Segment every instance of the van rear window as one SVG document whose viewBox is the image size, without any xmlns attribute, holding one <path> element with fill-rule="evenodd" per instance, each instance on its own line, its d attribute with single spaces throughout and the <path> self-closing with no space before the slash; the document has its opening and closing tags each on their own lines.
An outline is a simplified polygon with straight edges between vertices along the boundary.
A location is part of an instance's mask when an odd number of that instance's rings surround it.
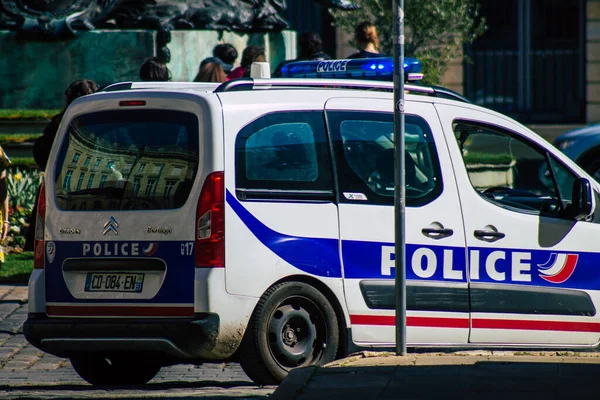
<svg viewBox="0 0 600 400">
<path fill-rule="evenodd" d="M 199 147 L 198 118 L 192 113 L 162 110 L 126 110 L 98 112 L 79 116 L 71 121 L 56 164 L 55 189 L 58 207 L 63 210 L 113 210 L 173 209 L 181 207 L 187 200 L 197 171 Z"/>
</svg>

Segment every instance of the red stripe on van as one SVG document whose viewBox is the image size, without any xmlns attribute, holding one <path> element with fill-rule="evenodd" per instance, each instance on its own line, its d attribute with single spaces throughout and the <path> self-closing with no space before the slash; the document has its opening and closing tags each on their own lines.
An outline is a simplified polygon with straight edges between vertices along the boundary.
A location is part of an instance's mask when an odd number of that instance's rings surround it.
<svg viewBox="0 0 600 400">
<path fill-rule="evenodd" d="M 98 317 L 119 316 L 142 317 L 181 317 L 194 315 L 194 306 L 151 306 L 147 307 L 133 306 L 76 306 L 70 305 L 68 306 L 47 306 L 46 311 L 49 316 L 81 316 Z"/>
<path fill-rule="evenodd" d="M 472 329 L 496 329 L 519 330 L 560 331 L 583 332 L 600 332 L 600 323 L 596 322 L 579 322 L 535 320 L 489 319 L 473 318 L 472 323 Z M 407 326 L 414 327 L 464 328 L 469 328 L 469 318 L 420 317 L 407 317 Z M 384 316 L 352 315 L 350 318 L 352 324 L 357 325 L 395 326 L 395 316 Z"/>
<path fill-rule="evenodd" d="M 473 319 L 472 324 L 474 329 L 500 329 L 523 330 L 557 331 L 588 332 L 600 332 L 600 323 L 586 322 L 552 321 L 530 320 L 515 320 L 493 319 Z"/>
<path fill-rule="evenodd" d="M 469 318 L 452 318 L 430 317 L 419 317 L 409 316 L 407 319 L 407 326 L 420 327 L 431 327 L 454 328 L 469 328 Z M 380 316 L 358 315 L 351 315 L 350 319 L 352 324 L 359 325 L 370 325 L 391 326 L 395 326 L 395 316 Z"/>
</svg>

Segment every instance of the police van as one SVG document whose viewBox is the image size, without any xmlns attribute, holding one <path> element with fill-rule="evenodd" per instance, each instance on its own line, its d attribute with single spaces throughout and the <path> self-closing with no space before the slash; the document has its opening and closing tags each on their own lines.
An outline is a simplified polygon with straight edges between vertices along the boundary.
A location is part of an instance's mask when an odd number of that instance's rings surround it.
<svg viewBox="0 0 600 400">
<path fill-rule="evenodd" d="M 284 68 L 284 79 L 243 78 L 222 84 L 168 83 L 120 83 L 75 101 L 66 111 L 49 159 L 36 227 L 35 266 L 29 282 L 29 314 L 23 330 L 28 341 L 45 352 L 69 359 L 80 377 L 93 384 L 146 383 L 165 365 L 239 360 L 247 375 L 259 384 L 278 384 L 293 368 L 326 363 L 346 355 L 351 348 L 390 348 L 395 342 L 394 285 L 394 127 L 391 59 L 299 63 Z M 554 147 L 524 126 L 500 114 L 468 103 L 464 98 L 446 89 L 407 84 L 405 128 L 407 310 L 407 338 L 409 347 L 490 348 L 595 348 L 600 340 L 600 257 L 597 236 L 600 232 L 600 213 L 596 213 L 600 185 Z M 404 72 L 418 78 L 419 70 L 408 61 Z"/>
</svg>

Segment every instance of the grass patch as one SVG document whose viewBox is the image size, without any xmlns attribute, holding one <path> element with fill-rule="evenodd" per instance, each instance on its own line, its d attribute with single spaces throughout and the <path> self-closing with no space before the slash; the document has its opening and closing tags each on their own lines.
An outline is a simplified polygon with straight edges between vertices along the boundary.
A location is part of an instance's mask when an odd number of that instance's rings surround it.
<svg viewBox="0 0 600 400">
<path fill-rule="evenodd" d="M 33 269 L 33 252 L 29 251 L 30 252 L 17 253 L 13 253 L 5 255 L 5 262 L 0 269 L 0 283 L 27 283 L 30 275 Z"/>
<path fill-rule="evenodd" d="M 26 142 L 33 142 L 43 134 L 39 133 L 16 133 L 14 134 L 0 134 L 0 144 L 2 145 L 23 143 Z"/>
<path fill-rule="evenodd" d="M 0 109 L 0 120 L 8 120 L 27 119 L 46 120 L 51 118 L 60 112 L 60 110 L 52 109 Z"/>
</svg>

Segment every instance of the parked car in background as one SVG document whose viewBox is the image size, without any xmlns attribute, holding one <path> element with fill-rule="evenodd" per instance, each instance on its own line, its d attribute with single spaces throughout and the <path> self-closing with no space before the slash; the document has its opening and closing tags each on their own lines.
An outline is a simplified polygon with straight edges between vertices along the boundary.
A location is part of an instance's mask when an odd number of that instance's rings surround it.
<svg viewBox="0 0 600 400">
<path fill-rule="evenodd" d="M 578 164 L 598 181 L 600 181 L 600 124 L 594 124 L 567 132 L 555 139 L 553 143 L 559 149 Z"/>
</svg>

